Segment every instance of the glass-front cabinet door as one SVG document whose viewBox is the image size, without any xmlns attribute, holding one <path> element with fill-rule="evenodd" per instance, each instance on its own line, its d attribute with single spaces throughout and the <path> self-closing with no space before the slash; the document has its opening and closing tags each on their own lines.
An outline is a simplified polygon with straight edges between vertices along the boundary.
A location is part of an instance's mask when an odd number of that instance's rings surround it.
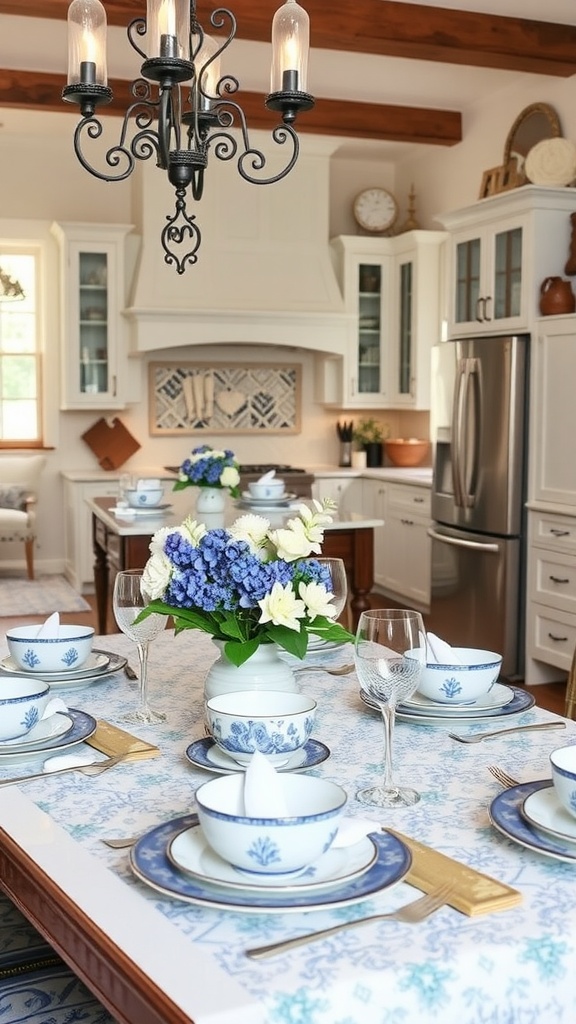
<svg viewBox="0 0 576 1024">
<path fill-rule="evenodd" d="M 523 275 L 525 234 L 522 224 L 513 224 L 459 236 L 454 246 L 453 311 L 455 332 L 469 333 L 519 327 L 525 315 L 523 307 Z"/>
<path fill-rule="evenodd" d="M 360 396 L 378 395 L 381 390 L 383 312 L 382 267 L 381 263 L 360 263 L 358 267 L 358 317 L 357 388 Z"/>
<path fill-rule="evenodd" d="M 62 355 L 61 409 L 112 409 L 125 407 L 128 376 L 126 372 L 127 354 L 126 327 L 122 314 L 125 303 L 124 268 L 124 253 L 125 239 L 131 228 L 123 225 L 54 224 L 52 229 L 60 244 L 61 264 Z"/>
</svg>

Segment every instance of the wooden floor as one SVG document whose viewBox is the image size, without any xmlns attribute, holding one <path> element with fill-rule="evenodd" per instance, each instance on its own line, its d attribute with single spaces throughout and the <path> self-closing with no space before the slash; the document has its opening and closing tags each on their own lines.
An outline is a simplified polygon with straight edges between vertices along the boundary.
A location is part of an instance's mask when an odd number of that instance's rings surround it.
<svg viewBox="0 0 576 1024">
<path fill-rule="evenodd" d="M 563 680 L 556 683 L 542 684 L 532 688 L 537 705 L 559 714 L 564 714 L 565 704 L 565 683 Z M 81 613 L 63 613 L 61 617 L 62 622 L 92 625 L 97 631 L 98 627 L 95 609 L 95 600 L 93 595 L 83 595 L 91 606 L 91 610 Z M 12 625 L 19 625 L 28 621 L 32 622 L 39 621 L 37 616 L 27 619 L 20 616 L 16 617 L 2 616 L 0 620 L 0 626 L 4 632 Z M 111 613 L 108 621 L 112 621 Z"/>
</svg>

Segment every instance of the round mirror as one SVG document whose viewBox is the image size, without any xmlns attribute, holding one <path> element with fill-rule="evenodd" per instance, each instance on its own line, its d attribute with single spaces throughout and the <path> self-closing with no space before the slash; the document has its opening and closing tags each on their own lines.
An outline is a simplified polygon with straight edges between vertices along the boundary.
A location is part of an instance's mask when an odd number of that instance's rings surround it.
<svg viewBox="0 0 576 1024">
<path fill-rule="evenodd" d="M 546 103 L 534 103 L 523 110 L 513 124 L 507 136 L 504 152 L 504 165 L 506 166 L 515 158 L 518 171 L 522 171 L 525 158 L 535 144 L 545 139 L 557 138 L 562 136 L 559 118 L 555 110 Z"/>
</svg>

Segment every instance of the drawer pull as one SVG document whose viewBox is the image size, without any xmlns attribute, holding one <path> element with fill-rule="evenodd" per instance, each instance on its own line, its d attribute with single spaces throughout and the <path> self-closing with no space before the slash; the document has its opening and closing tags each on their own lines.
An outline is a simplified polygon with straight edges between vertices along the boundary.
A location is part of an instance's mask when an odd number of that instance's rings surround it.
<svg viewBox="0 0 576 1024">
<path fill-rule="evenodd" d="M 551 529 L 551 531 L 550 531 L 553 536 L 558 537 L 570 536 L 570 531 L 568 530 Z"/>
<path fill-rule="evenodd" d="M 556 636 L 550 632 L 548 634 L 549 639 L 555 642 L 565 642 L 569 639 L 568 638 L 567 636 Z"/>
<path fill-rule="evenodd" d="M 410 526 L 414 525 L 414 522 L 412 520 L 403 518 L 401 520 L 401 524 Z"/>
<path fill-rule="evenodd" d="M 560 578 L 552 575 L 548 577 L 553 583 L 560 584 L 567 584 L 570 582 L 569 578 Z"/>
</svg>

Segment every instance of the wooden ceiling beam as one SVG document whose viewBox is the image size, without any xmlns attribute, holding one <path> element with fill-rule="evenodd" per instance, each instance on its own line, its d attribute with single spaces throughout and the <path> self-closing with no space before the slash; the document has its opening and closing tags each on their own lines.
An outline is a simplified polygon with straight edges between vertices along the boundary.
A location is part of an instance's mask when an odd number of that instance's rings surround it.
<svg viewBox="0 0 576 1024">
<path fill-rule="evenodd" d="M 474 12 L 452 10 L 390 0 L 355 0 L 337 5 L 331 0 L 304 0 L 311 19 L 311 39 L 313 47 L 432 61 L 566 77 L 576 73 L 576 26 Z M 230 0 L 238 25 L 238 38 L 269 42 L 270 38 L 271 10 L 270 0 Z M 70 0 L 4 0 L 0 0 L 0 14 L 22 15 L 43 18 L 65 19 Z M 105 0 L 109 25 L 126 26 L 131 19 L 145 14 L 145 0 Z M 199 0 L 199 19 L 206 21 L 205 13 L 217 6 L 216 0 L 206 2 Z"/>
<path fill-rule="evenodd" d="M 301 115 L 297 123 L 298 131 L 384 141 L 397 141 L 450 146 L 462 141 L 461 117 L 458 112 L 376 104 L 318 99 L 313 110 Z M 5 107 L 62 112 L 67 111 L 79 117 L 78 106 L 63 102 L 61 96 L 64 80 L 63 76 L 50 73 L 17 71 L 0 69 L 0 107 Z M 278 115 L 264 107 L 264 95 L 240 90 L 237 96 L 244 110 L 250 127 L 271 130 L 278 122 Z M 124 80 L 111 80 L 110 84 L 114 94 L 114 100 L 109 106 L 100 108 L 101 113 L 122 115 L 133 98 L 130 89 L 130 83 Z"/>
</svg>

